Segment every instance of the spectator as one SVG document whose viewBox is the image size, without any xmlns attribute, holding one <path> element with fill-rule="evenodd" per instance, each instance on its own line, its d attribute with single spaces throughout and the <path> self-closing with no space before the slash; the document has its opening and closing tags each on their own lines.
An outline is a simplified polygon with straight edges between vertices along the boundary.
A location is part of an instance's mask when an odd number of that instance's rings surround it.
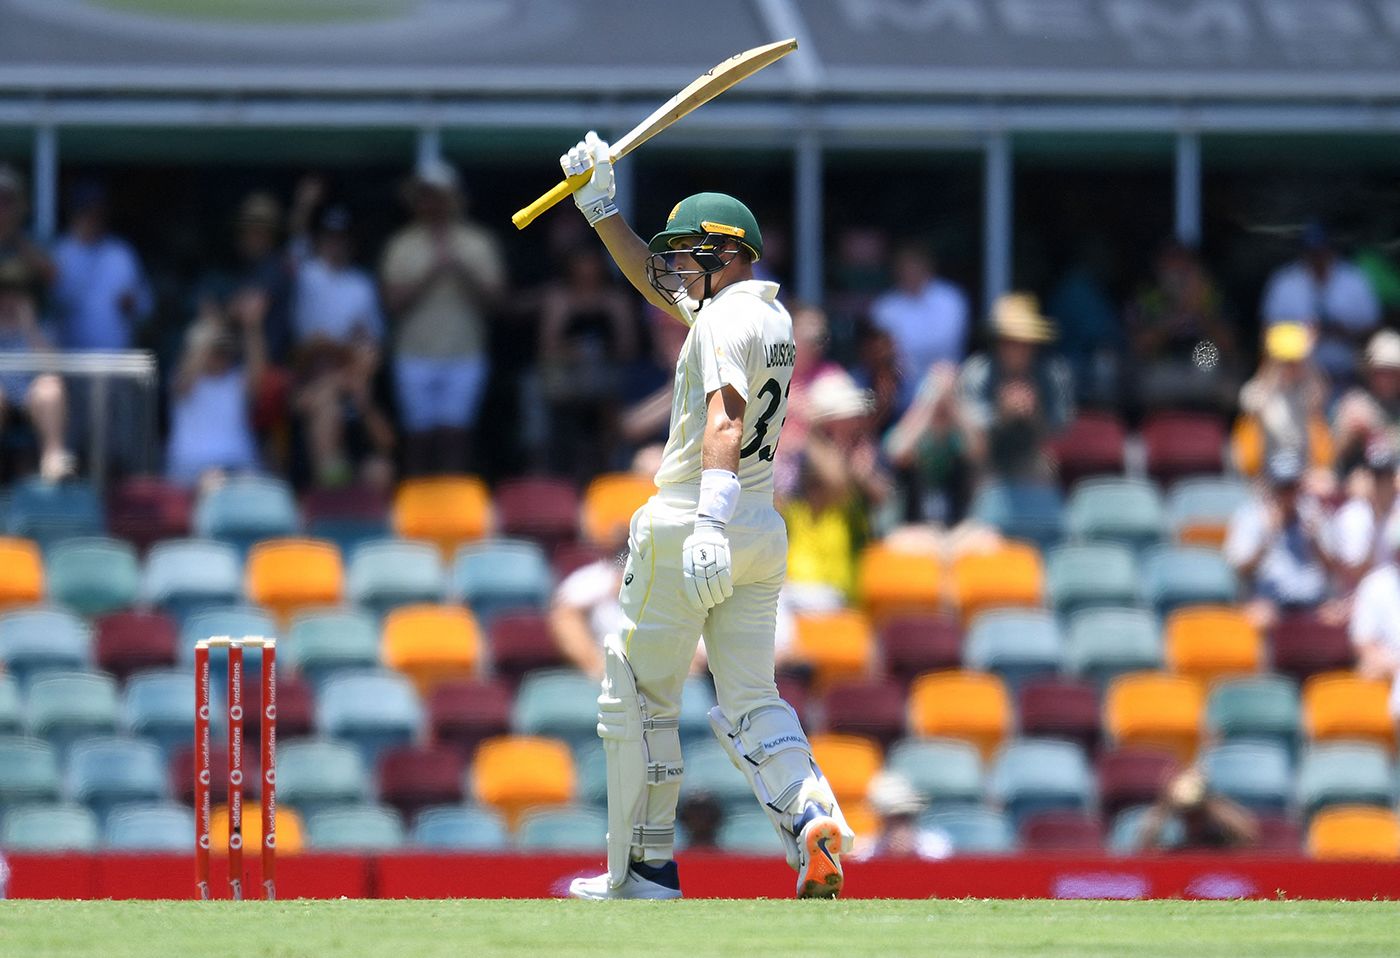
<svg viewBox="0 0 1400 958">
<path fill-rule="evenodd" d="M 1357 667 L 1362 676 L 1391 683 L 1390 711 L 1393 717 L 1400 721 L 1400 571 L 1396 559 L 1400 546 L 1400 523 L 1393 518 L 1385 525 L 1382 536 L 1386 559 L 1361 580 L 1355 595 L 1350 626 L 1351 640 L 1357 651 Z"/>
<path fill-rule="evenodd" d="M 0 269 L 12 261 L 17 261 L 36 287 L 49 288 L 55 277 L 55 266 L 48 254 L 24 232 L 24 225 L 28 210 L 24 179 L 16 170 L 5 164 L 0 164 Z"/>
<path fill-rule="evenodd" d="M 997 338 L 991 352 L 971 357 L 961 372 L 959 417 L 969 460 L 983 472 L 1005 478 L 1043 477 L 1050 470 L 1042 445 L 1069 422 L 1074 413 L 1072 375 L 1063 360 L 1046 354 L 1042 348 L 1056 338 L 1052 321 L 1041 315 L 1037 300 L 1029 294 L 1015 293 L 1000 296 L 993 305 L 992 325 Z"/>
<path fill-rule="evenodd" d="M 858 360 L 850 373 L 860 387 L 869 391 L 873 401 L 871 423 L 874 430 L 881 431 L 891 423 L 900 408 L 899 399 L 902 383 L 896 344 L 889 332 L 864 322 L 858 334 Z"/>
<path fill-rule="evenodd" d="M 724 819 L 724 809 L 714 796 L 706 792 L 682 795 L 677 810 L 677 822 L 684 830 L 686 838 L 686 850 L 719 850 L 719 832 Z"/>
<path fill-rule="evenodd" d="M 465 220 L 456 172 L 447 164 L 438 160 L 419 167 L 409 191 L 414 220 L 390 239 L 380 267 L 387 305 L 395 323 L 395 368 L 400 414 L 405 430 L 405 466 L 411 474 L 466 471 L 471 460 L 471 440 L 488 377 L 487 322 L 489 313 L 505 291 L 504 264 L 495 240 L 478 224 Z"/>
<path fill-rule="evenodd" d="M 56 375 L 16 372 L 0 374 L 0 429 L 4 428 L 10 407 L 22 407 L 38 440 L 40 449 L 39 470 L 41 477 L 49 481 L 62 480 L 73 472 L 74 460 L 66 445 L 67 403 L 63 381 Z M 0 261 L 0 353 L 39 353 L 50 349 L 51 345 L 39 326 L 33 295 L 33 278 L 21 257 Z"/>
<path fill-rule="evenodd" d="M 1367 448 L 1365 460 L 1365 473 L 1360 482 L 1361 489 L 1335 513 L 1331 521 L 1329 532 L 1329 549 L 1335 561 L 1342 591 L 1349 594 L 1371 568 L 1384 562 L 1388 553 L 1382 532 L 1391 520 L 1400 521 L 1400 506 L 1397 502 L 1396 471 L 1400 464 L 1395 448 L 1385 440 L 1377 440 Z"/>
<path fill-rule="evenodd" d="M 369 450 L 361 469 L 361 481 L 378 487 L 389 484 L 389 456 L 395 443 L 392 427 L 374 400 L 374 379 L 379 366 L 383 324 L 373 280 L 366 272 L 352 264 L 351 218 L 345 207 L 332 206 L 323 213 L 313 256 L 299 264 L 294 305 L 296 391 L 293 404 L 303 418 L 316 482 L 327 487 L 341 486 L 352 480 L 354 471 L 347 434 L 347 420 L 358 428 L 354 437 Z"/>
<path fill-rule="evenodd" d="M 645 309 L 646 325 L 650 333 L 650 349 L 631 364 L 623 378 L 621 396 L 624 407 L 621 419 L 621 434 L 625 449 L 617 458 L 631 461 L 642 447 L 661 446 L 666 442 L 672 405 L 675 370 L 679 355 L 688 334 L 688 328 L 661 309 L 649 304 Z"/>
<path fill-rule="evenodd" d="M 1119 401 L 1119 382 L 1124 333 L 1118 307 L 1108 290 L 1108 279 L 1114 272 L 1113 251 L 1101 236 L 1087 237 L 1047 298 L 1047 308 L 1059 321 L 1056 351 L 1069 365 L 1076 388 L 1076 401 L 1114 407 Z"/>
<path fill-rule="evenodd" d="M 1303 323 L 1314 331 L 1316 362 L 1336 387 L 1348 385 L 1354 377 L 1359 349 L 1380 321 L 1380 304 L 1365 275 L 1359 268 L 1339 256 L 1325 228 L 1315 221 L 1303 229 L 1300 258 L 1274 271 L 1265 288 L 1262 310 L 1263 320 L 1269 326 L 1285 323 Z"/>
<path fill-rule="evenodd" d="M 1265 359 L 1256 373 L 1240 390 L 1241 417 L 1237 425 L 1233 441 L 1237 466 L 1245 475 L 1254 476 L 1277 451 L 1292 450 L 1302 455 L 1306 463 L 1319 468 L 1329 467 L 1332 461 L 1331 439 L 1323 413 L 1327 392 L 1326 381 L 1309 359 L 1312 348 L 1312 334 L 1307 327 L 1293 322 L 1269 327 L 1265 335 Z"/>
<path fill-rule="evenodd" d="M 1372 337 L 1366 349 L 1362 384 L 1351 389 L 1340 399 L 1334 414 L 1333 436 L 1339 473 L 1344 476 L 1361 463 L 1370 443 L 1380 439 L 1400 448 L 1400 333 L 1390 330 L 1381 330 Z"/>
<path fill-rule="evenodd" d="M 235 223 L 235 247 L 237 262 L 232 278 L 234 295 L 249 290 L 259 293 L 267 304 L 263 332 L 269 360 L 284 362 L 291 350 L 292 334 L 290 317 L 295 265 L 281 242 L 282 210 L 276 198 L 269 193 L 260 191 L 248 194 L 241 203 Z"/>
<path fill-rule="evenodd" d="M 97 183 L 83 180 L 71 190 L 69 231 L 58 242 L 53 252 L 57 273 L 53 304 L 62 347 L 80 350 L 118 350 L 132 347 L 135 327 L 147 319 L 153 303 L 136 253 L 127 242 L 109 233 L 106 193 Z"/>
<path fill-rule="evenodd" d="M 953 364 L 935 364 L 927 371 L 913 402 L 884 439 L 884 453 L 889 462 L 897 469 L 906 488 L 906 517 L 913 522 L 939 521 L 949 525 L 964 514 L 969 496 L 968 472 L 958 420 L 958 373 Z"/>
<path fill-rule="evenodd" d="M 858 856 L 862 860 L 881 858 L 913 858 L 929 860 L 949 858 L 954 850 L 950 837 L 941 830 L 924 828 L 919 825 L 918 817 L 927 804 L 905 777 L 896 772 L 885 771 L 877 774 L 870 782 L 866 799 L 878 819 L 878 830 Z"/>
<path fill-rule="evenodd" d="M 1175 776 L 1144 817 L 1138 839 L 1142 849 L 1181 851 L 1215 850 L 1247 848 L 1258 843 L 1259 827 L 1255 816 L 1237 803 L 1208 789 L 1203 775 L 1198 769 L 1192 768 Z M 1172 836 L 1168 826 L 1174 819 L 1181 825 L 1180 836 Z"/>
<path fill-rule="evenodd" d="M 1269 629 L 1284 611 L 1321 608 L 1328 598 L 1329 559 L 1325 547 L 1325 518 L 1319 503 L 1302 491 L 1303 461 L 1295 451 L 1283 450 L 1272 455 L 1267 465 L 1268 492 L 1244 502 L 1230 519 L 1223 549 L 1225 557 L 1235 570 L 1250 597 L 1245 612 L 1260 630 Z"/>
<path fill-rule="evenodd" d="M 894 288 L 879 297 L 871 306 L 871 319 L 877 327 L 889 333 L 894 339 L 900 376 L 899 409 L 907 408 L 925 370 L 936 362 L 961 363 L 966 353 L 968 330 L 968 303 L 960 288 L 937 276 L 936 260 L 930 251 L 910 242 L 897 249 L 893 258 Z"/>
<path fill-rule="evenodd" d="M 840 366 L 827 358 L 828 326 L 826 314 L 821 308 L 811 304 L 799 303 L 791 308 L 796 356 L 787 396 L 787 405 L 783 426 L 781 450 L 775 461 L 775 491 L 782 498 L 795 492 L 800 457 L 810 425 L 810 393 L 812 385 L 816 380 L 830 373 L 840 371 Z"/>
<path fill-rule="evenodd" d="M 251 472 L 259 467 L 250 411 L 267 364 L 263 328 L 268 311 L 268 299 L 257 289 L 248 288 L 239 293 L 229 305 L 226 315 L 210 301 L 187 332 L 185 350 L 175 377 L 170 432 L 167 449 L 167 474 L 172 481 L 188 486 L 207 482 L 225 472 Z"/>
</svg>

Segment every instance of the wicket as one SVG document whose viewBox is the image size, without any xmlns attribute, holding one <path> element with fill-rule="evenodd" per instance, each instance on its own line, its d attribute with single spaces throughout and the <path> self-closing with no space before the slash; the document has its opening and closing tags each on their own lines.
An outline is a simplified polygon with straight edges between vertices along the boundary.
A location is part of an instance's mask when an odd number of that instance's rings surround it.
<svg viewBox="0 0 1400 958">
<path fill-rule="evenodd" d="M 228 667 L 227 718 L 228 730 L 228 875 L 232 899 L 242 900 L 244 880 L 242 824 L 244 719 L 243 694 L 243 652 L 248 647 L 260 648 L 262 706 L 260 748 L 262 784 L 261 793 L 261 846 L 262 880 L 265 900 L 275 900 L 276 795 L 276 705 L 275 638 L 250 636 L 238 638 L 220 636 L 198 641 L 195 648 L 195 760 L 194 793 L 196 820 L 195 865 L 198 898 L 211 899 L 210 879 L 212 758 L 210 729 L 211 705 L 210 649 L 227 649 Z"/>
</svg>

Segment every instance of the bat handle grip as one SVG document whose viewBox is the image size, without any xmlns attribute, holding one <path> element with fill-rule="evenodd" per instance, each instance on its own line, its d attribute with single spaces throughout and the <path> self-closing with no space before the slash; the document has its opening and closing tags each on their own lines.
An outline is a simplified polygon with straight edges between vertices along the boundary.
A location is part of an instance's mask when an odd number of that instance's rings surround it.
<svg viewBox="0 0 1400 958">
<path fill-rule="evenodd" d="M 583 185 L 588 182 L 592 174 L 590 169 L 561 181 L 535 201 L 512 215 L 512 221 L 518 230 L 522 230 L 543 213 L 570 195 Z"/>
</svg>

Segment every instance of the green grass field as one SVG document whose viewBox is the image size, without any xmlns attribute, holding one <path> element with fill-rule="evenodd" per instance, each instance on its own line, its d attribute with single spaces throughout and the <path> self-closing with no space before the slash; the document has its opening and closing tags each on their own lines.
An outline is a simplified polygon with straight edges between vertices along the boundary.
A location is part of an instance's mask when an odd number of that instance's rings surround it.
<svg viewBox="0 0 1400 958">
<path fill-rule="evenodd" d="M 815 958 L 922 955 L 946 958 L 1041 956 L 1108 956 L 1206 958 L 1344 958 L 1400 954 L 1400 904 L 1375 902 L 1013 902 L 968 900 L 875 902 L 707 901 L 603 904 L 560 901 L 306 901 L 274 903 L 0 902 L 0 955 L 33 958 L 301 958 L 468 958 L 472 956 L 648 956 L 775 958 L 792 954 Z"/>
</svg>

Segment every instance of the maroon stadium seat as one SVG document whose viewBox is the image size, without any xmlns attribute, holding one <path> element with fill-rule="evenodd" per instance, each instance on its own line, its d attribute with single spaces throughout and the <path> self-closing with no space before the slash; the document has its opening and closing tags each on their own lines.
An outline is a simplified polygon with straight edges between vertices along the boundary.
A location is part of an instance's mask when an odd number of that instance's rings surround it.
<svg viewBox="0 0 1400 958">
<path fill-rule="evenodd" d="M 582 542 L 567 542 L 555 547 L 552 557 L 552 565 L 556 581 L 561 581 L 574 571 L 606 557 L 606 551 L 594 544 Z"/>
<path fill-rule="evenodd" d="M 946 616 L 926 614 L 922 615 L 903 615 L 888 619 L 880 625 L 877 638 L 886 672 L 906 685 L 922 672 L 961 668 L 963 639 L 962 627 L 955 619 Z"/>
<path fill-rule="evenodd" d="M 1104 754 L 1098 761 L 1100 805 L 1104 817 L 1111 817 L 1126 807 L 1153 803 L 1172 777 L 1181 770 L 1180 760 L 1171 753 L 1149 748 L 1123 747 Z"/>
<path fill-rule="evenodd" d="M 809 707 L 809 699 L 805 683 L 802 679 L 788 674 L 780 673 L 776 677 L 776 684 L 780 697 L 792 707 L 804 725 L 808 723 Z"/>
<path fill-rule="evenodd" d="M 311 735 L 314 723 L 314 697 L 312 688 L 302 677 L 290 673 L 285 669 L 279 667 L 277 678 L 277 731 L 279 740 Z M 256 735 L 260 729 L 262 689 L 255 666 L 251 666 L 243 688 L 247 716 L 246 725 L 249 736 Z"/>
<path fill-rule="evenodd" d="M 310 491 L 301 503 L 302 516 L 309 523 L 325 519 L 352 519 L 383 520 L 390 514 L 390 501 L 383 491 L 359 484 L 336 488 L 317 488 Z"/>
<path fill-rule="evenodd" d="M 167 762 L 167 771 L 172 795 L 175 800 L 188 806 L 193 804 L 194 758 L 193 744 L 175 748 Z M 228 754 L 223 733 L 224 727 L 220 721 L 212 729 L 210 756 L 212 774 L 210 787 L 211 801 L 215 804 L 227 802 Z M 248 738 L 243 754 L 244 788 L 246 797 L 253 798 L 260 796 L 261 780 L 258 740 L 255 736 Z"/>
<path fill-rule="evenodd" d="M 904 689 L 896 680 L 871 678 L 840 681 L 831 686 L 823 698 L 826 731 L 867 736 L 877 740 L 883 749 L 903 734 L 906 710 Z"/>
<path fill-rule="evenodd" d="M 1146 452 L 1148 473 L 1159 482 L 1168 482 L 1186 476 L 1203 474 L 1218 475 L 1223 469 L 1223 453 L 1226 440 L 1225 428 L 1219 418 L 1208 414 L 1177 412 L 1162 412 L 1149 417 L 1141 429 Z"/>
<path fill-rule="evenodd" d="M 1274 670 L 1293 677 L 1301 683 L 1314 674 L 1335 670 L 1350 670 L 1354 665 L 1354 650 L 1344 624 L 1324 624 L 1312 613 L 1297 613 L 1284 616 L 1273 628 L 1270 638 Z"/>
<path fill-rule="evenodd" d="M 424 806 L 462 803 L 466 760 L 456 747 L 442 744 L 390 748 L 381 757 L 379 763 L 380 796 L 382 801 L 396 808 L 409 817 Z"/>
<path fill-rule="evenodd" d="M 434 741 L 458 748 L 464 756 L 472 754 L 480 740 L 509 733 L 512 695 L 509 685 L 502 681 L 464 680 L 449 680 L 435 686 L 428 700 L 427 707 Z"/>
<path fill-rule="evenodd" d="M 187 537 L 190 533 L 193 499 L 190 491 L 155 477 L 134 477 L 123 482 L 110 492 L 106 501 L 109 533 L 114 537 L 127 540 L 143 551 L 155 542 L 164 539 Z"/>
<path fill-rule="evenodd" d="M 1108 412 L 1083 412 L 1066 429 L 1051 441 L 1050 450 L 1058 464 L 1058 473 L 1061 483 L 1068 486 L 1087 476 L 1110 474 L 1117 475 L 1122 474 L 1124 467 L 1125 430 L 1120 420 Z"/>
<path fill-rule="evenodd" d="M 1057 678 L 1043 678 L 1028 681 L 1021 687 L 1017 695 L 1022 735 L 1068 739 L 1078 743 L 1087 751 L 1092 752 L 1100 741 L 1101 733 L 1099 694 L 1093 683 Z"/>
<path fill-rule="evenodd" d="M 494 502 L 503 535 L 529 538 L 541 542 L 546 548 L 574 540 L 578 535 L 580 500 L 574 485 L 566 480 L 543 478 L 526 478 L 502 482 L 495 491 Z"/>
<path fill-rule="evenodd" d="M 567 665 L 551 633 L 547 616 L 536 612 L 521 611 L 502 614 L 492 621 L 489 632 L 492 661 L 496 675 L 516 685 L 529 670 Z"/>
<path fill-rule="evenodd" d="M 171 618 L 159 612 L 142 612 L 127 611 L 109 614 L 98 619 L 95 626 L 95 653 L 98 666 L 122 679 L 141 669 L 173 666 L 176 660 L 177 640 L 177 626 Z"/>
<path fill-rule="evenodd" d="M 1300 823 L 1283 815 L 1258 815 L 1259 841 L 1252 851 L 1264 853 L 1294 856 L 1299 855 L 1304 840 Z"/>
<path fill-rule="evenodd" d="M 1101 853 L 1103 849 L 1103 824 L 1099 819 L 1079 811 L 1058 810 L 1042 812 L 1031 816 L 1022 823 L 1020 830 L 1023 849 L 1028 852 L 1069 852 L 1089 854 Z"/>
</svg>

